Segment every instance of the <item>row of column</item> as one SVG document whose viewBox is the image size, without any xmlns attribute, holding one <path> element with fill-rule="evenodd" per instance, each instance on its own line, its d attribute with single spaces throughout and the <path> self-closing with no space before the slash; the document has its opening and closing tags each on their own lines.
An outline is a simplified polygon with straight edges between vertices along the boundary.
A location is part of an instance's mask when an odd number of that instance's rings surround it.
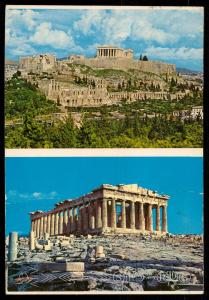
<svg viewBox="0 0 209 300">
<path fill-rule="evenodd" d="M 139 218 L 139 228 L 137 228 L 138 229 L 144 231 L 144 230 L 153 231 L 153 218 L 152 213 L 153 205 L 148 203 L 148 207 L 147 216 L 144 215 L 144 204 L 140 202 L 139 203 L 139 214 L 138 212 Z M 116 220 L 117 220 L 116 206 L 115 199 L 111 199 L 111 228 L 117 228 Z M 135 210 L 135 202 L 130 202 L 130 228 L 132 229 L 136 229 L 136 223 Z M 121 228 L 127 228 L 126 225 L 126 201 L 124 200 L 122 201 L 121 218 Z M 162 205 L 162 232 L 167 232 L 167 207 Z M 107 217 L 107 200 L 103 199 L 103 216 L 102 220 L 103 224 L 103 227 L 107 227 L 108 218 Z M 160 226 L 161 222 L 160 213 L 160 208 L 161 206 L 157 205 L 156 208 L 156 231 L 160 231 L 161 230 Z M 145 229 L 145 217 L 147 217 L 147 226 Z"/>
<path fill-rule="evenodd" d="M 68 208 L 62 211 L 52 212 L 42 216 L 32 221 L 31 228 L 36 237 L 42 237 L 46 232 L 52 236 L 72 233 L 77 232 L 87 232 L 96 229 L 103 229 L 110 227 L 114 229 L 117 228 L 117 221 L 116 200 L 103 199 L 102 201 L 97 201 L 93 204 L 92 202 L 87 206 Z M 126 202 L 124 199 L 121 203 L 121 219 L 120 228 L 127 229 L 125 228 L 153 231 L 153 215 L 152 213 L 153 205 L 140 202 L 130 202 L 129 227 L 127 227 L 127 221 Z M 162 232 L 167 232 L 167 211 L 166 206 L 162 206 Z M 156 231 L 160 231 L 161 227 L 160 205 L 156 206 Z M 135 203 L 138 203 L 138 210 L 137 215 L 138 217 L 136 229 L 136 208 Z M 108 210 L 108 204 L 111 200 L 110 208 Z M 146 210 L 145 212 L 144 205 L 146 204 Z"/>
<path fill-rule="evenodd" d="M 117 49 L 98 49 L 98 52 L 99 56 L 104 56 L 108 57 L 106 56 L 111 57 L 116 57 L 116 53 Z"/>
<path fill-rule="evenodd" d="M 68 233 L 80 232 L 102 228 L 102 208 L 100 202 L 96 202 L 95 205 L 89 204 L 91 205 L 80 207 L 75 207 L 66 209 L 62 211 L 53 212 L 46 215 L 44 215 L 39 218 L 32 220 L 31 229 L 34 233 L 36 237 L 42 237 L 47 232 L 51 236 L 55 235 L 70 234 Z"/>
</svg>

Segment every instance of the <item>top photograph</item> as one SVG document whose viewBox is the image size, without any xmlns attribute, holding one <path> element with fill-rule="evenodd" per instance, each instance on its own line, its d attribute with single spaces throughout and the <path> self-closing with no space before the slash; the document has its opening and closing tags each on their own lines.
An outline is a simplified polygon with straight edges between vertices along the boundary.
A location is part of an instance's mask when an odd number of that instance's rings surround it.
<svg viewBox="0 0 209 300">
<path fill-rule="evenodd" d="M 204 8 L 198 7 L 95 7 L 23 6 L 6 6 L 5 20 L 5 149 L 30 148 L 203 148 L 203 62 Z"/>
</svg>

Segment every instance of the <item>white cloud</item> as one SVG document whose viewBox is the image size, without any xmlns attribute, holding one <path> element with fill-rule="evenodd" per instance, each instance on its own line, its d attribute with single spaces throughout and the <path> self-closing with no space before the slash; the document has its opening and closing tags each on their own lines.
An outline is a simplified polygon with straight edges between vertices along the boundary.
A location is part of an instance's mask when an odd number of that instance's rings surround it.
<svg viewBox="0 0 209 300">
<path fill-rule="evenodd" d="M 28 29 L 26 30 L 31 30 L 35 27 L 36 23 L 35 19 L 39 16 L 39 13 L 29 9 L 7 9 L 6 12 L 6 27 L 9 27 L 17 30 L 20 27 L 24 27 Z"/>
<path fill-rule="evenodd" d="M 58 54 L 66 55 L 70 53 L 94 54 L 96 49 L 91 47 L 101 44 L 112 44 L 126 48 L 131 47 L 136 51 L 144 51 L 147 46 L 148 54 L 153 54 L 153 58 L 161 58 L 168 54 L 167 59 L 173 58 L 188 59 L 202 56 L 203 18 L 203 9 L 186 10 L 172 9 L 148 9 L 125 10 L 110 9 L 100 10 L 94 9 L 74 10 L 43 10 L 39 11 L 28 9 L 6 9 L 6 50 L 8 56 L 16 57 L 24 55 L 32 55 L 40 52 L 40 45 L 42 50 L 47 52 L 57 50 Z M 195 49 L 193 45 L 200 49 Z M 131 42 L 130 46 L 127 44 Z"/>
<path fill-rule="evenodd" d="M 5 42 L 6 46 L 10 49 L 10 53 L 15 56 L 30 55 L 32 55 L 36 53 L 36 50 L 31 46 L 26 38 L 26 37 L 20 35 L 16 35 L 16 33 L 9 28 L 6 28 L 5 33 Z"/>
<path fill-rule="evenodd" d="M 98 38 L 103 38 L 105 43 L 120 43 L 124 41 L 128 38 L 134 40 L 155 41 L 160 44 L 170 43 L 174 43 L 184 36 L 187 37 L 194 38 L 203 31 L 203 23 L 202 12 L 200 15 L 199 11 L 186 10 L 182 11 L 178 10 L 163 10 L 147 9 L 145 10 L 129 10 L 131 11 L 123 10 L 114 10 L 110 13 L 104 10 L 85 10 L 78 21 L 74 22 L 73 29 L 81 34 L 90 35 L 98 34 Z"/>
<path fill-rule="evenodd" d="M 134 40 L 157 41 L 159 44 L 164 44 L 170 41 L 171 40 L 177 40 L 177 36 L 173 34 L 169 33 L 162 29 L 155 28 L 148 20 L 142 19 L 135 22 L 132 27 L 131 34 L 131 38 Z"/>
<path fill-rule="evenodd" d="M 83 15 L 82 13 L 79 20 L 74 22 L 73 27 L 74 30 L 82 32 L 82 34 L 87 35 L 94 33 L 94 30 L 99 29 L 99 28 L 101 25 L 102 21 L 105 16 L 105 15 L 104 11 L 100 10 L 96 10 L 92 9 L 94 10 L 84 10 L 84 11 Z"/>
<path fill-rule="evenodd" d="M 203 59 L 203 48 L 188 48 L 184 47 L 178 48 L 170 48 L 156 47 L 150 46 L 152 47 L 149 47 L 145 50 L 146 54 L 150 56 L 151 58 L 164 59 L 162 58 L 171 59 L 179 59 L 183 60 L 194 59 L 192 60 L 199 59 Z"/>
<path fill-rule="evenodd" d="M 74 46 L 74 42 L 71 36 L 70 36 L 66 33 L 65 32 L 60 30 L 52 29 L 52 24 L 49 22 L 44 22 L 37 26 L 37 27 L 35 32 L 33 36 L 31 36 L 29 40 L 33 43 L 39 45 L 47 45 L 57 49 L 65 49 Z"/>
<path fill-rule="evenodd" d="M 24 56 L 36 54 L 37 52 L 34 48 L 29 45 L 30 44 L 23 43 L 22 45 L 17 47 L 18 48 L 13 48 L 11 51 L 12 54 L 16 56 Z"/>
<path fill-rule="evenodd" d="M 35 192 L 31 195 L 33 195 L 33 197 L 39 199 L 42 195 L 43 194 L 39 192 Z"/>
<path fill-rule="evenodd" d="M 26 193 L 21 193 L 17 196 L 19 196 L 19 198 L 26 199 L 30 198 L 30 195 Z"/>
<path fill-rule="evenodd" d="M 51 200 L 56 199 L 58 195 L 56 191 L 46 192 L 40 192 L 36 191 L 31 193 L 24 192 L 20 192 L 15 190 L 9 190 L 5 195 L 5 199 L 7 200 L 7 204 L 8 204 L 8 200 L 10 200 L 11 204 L 20 203 L 25 203 L 29 201 L 34 201 L 39 200 L 37 201 L 44 200 Z"/>
<path fill-rule="evenodd" d="M 46 193 L 39 192 L 35 192 L 32 194 L 33 198 L 42 200 L 43 199 L 52 199 L 56 198 L 57 194 L 57 192 L 53 191 L 52 192 Z"/>
</svg>

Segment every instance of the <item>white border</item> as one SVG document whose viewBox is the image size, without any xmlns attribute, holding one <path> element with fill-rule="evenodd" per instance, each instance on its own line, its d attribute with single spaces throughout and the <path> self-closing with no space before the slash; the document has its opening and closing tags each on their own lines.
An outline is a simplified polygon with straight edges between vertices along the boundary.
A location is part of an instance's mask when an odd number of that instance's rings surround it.
<svg viewBox="0 0 209 300">
<path fill-rule="evenodd" d="M 203 157 L 203 148 L 99 148 L 101 149 L 95 148 L 72 148 L 70 149 L 5 149 L 5 157 L 153 157 Z"/>
<path fill-rule="evenodd" d="M 96 9 L 100 10 L 107 9 L 131 10 L 135 10 L 152 9 L 158 9 L 163 10 L 161 9 L 170 10 L 190 10 L 203 11 L 204 7 L 202 6 L 197 7 L 195 6 L 169 6 L 163 5 L 165 6 L 149 6 L 151 5 L 143 6 L 122 6 L 124 5 L 118 6 L 108 6 L 102 5 L 104 6 L 96 5 L 91 5 L 93 6 L 85 5 L 70 5 L 70 4 L 65 6 L 63 5 L 6 5 L 6 9 L 63 9 L 67 10 L 72 9 Z"/>
<path fill-rule="evenodd" d="M 204 292 L 202 291 L 158 291 L 145 291 L 141 292 L 133 291 L 126 291 L 122 292 L 112 291 L 113 292 L 106 291 L 102 292 L 98 291 L 90 292 L 92 291 L 74 292 L 64 292 L 66 291 L 60 292 L 37 292 L 39 291 L 33 292 L 10 292 L 6 291 L 6 294 L 9 295 L 44 295 L 42 294 L 50 295 L 54 295 L 61 294 L 59 295 L 73 294 L 80 295 L 78 294 L 85 295 L 94 295 L 101 294 L 99 295 L 106 294 L 112 294 L 117 295 L 115 294 L 133 295 L 137 295 L 135 294 L 141 295 L 145 295 L 156 294 L 161 295 L 170 294 L 174 295 L 183 294 L 204 294 Z"/>
</svg>

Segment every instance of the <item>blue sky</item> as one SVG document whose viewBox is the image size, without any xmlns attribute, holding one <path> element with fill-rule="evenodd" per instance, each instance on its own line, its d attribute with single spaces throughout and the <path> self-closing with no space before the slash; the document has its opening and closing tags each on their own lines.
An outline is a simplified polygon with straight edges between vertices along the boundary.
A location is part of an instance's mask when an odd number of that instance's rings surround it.
<svg viewBox="0 0 209 300">
<path fill-rule="evenodd" d="M 5 34 L 6 44 L 6 58 L 16 60 L 21 56 L 31 55 L 48 52 L 56 54 L 60 58 L 75 53 L 83 54 L 87 56 L 94 56 L 96 53 L 96 45 L 109 44 L 127 48 L 132 48 L 135 54 L 135 58 L 139 58 L 141 53 L 146 54 L 152 60 L 160 60 L 175 64 L 179 67 L 184 67 L 200 71 L 203 69 L 203 8 L 200 7 L 179 9 L 154 9 L 150 8 L 142 9 L 48 9 L 14 9 L 8 7 L 6 11 L 6 30 Z"/>
<path fill-rule="evenodd" d="M 79 157 L 63 158 L 6 158 L 6 235 L 11 231 L 18 231 L 20 235 L 29 233 L 30 224 L 28 212 L 39 210 L 47 211 L 53 208 L 55 203 L 67 199 L 72 199 L 89 192 L 104 183 L 115 185 L 136 183 L 140 186 L 157 191 L 160 193 L 170 195 L 168 210 L 168 224 L 169 232 L 176 233 L 203 233 L 203 179 L 202 158 L 198 157 L 194 158 L 174 157 L 145 157 L 125 158 L 103 157 L 83 158 Z"/>
</svg>

